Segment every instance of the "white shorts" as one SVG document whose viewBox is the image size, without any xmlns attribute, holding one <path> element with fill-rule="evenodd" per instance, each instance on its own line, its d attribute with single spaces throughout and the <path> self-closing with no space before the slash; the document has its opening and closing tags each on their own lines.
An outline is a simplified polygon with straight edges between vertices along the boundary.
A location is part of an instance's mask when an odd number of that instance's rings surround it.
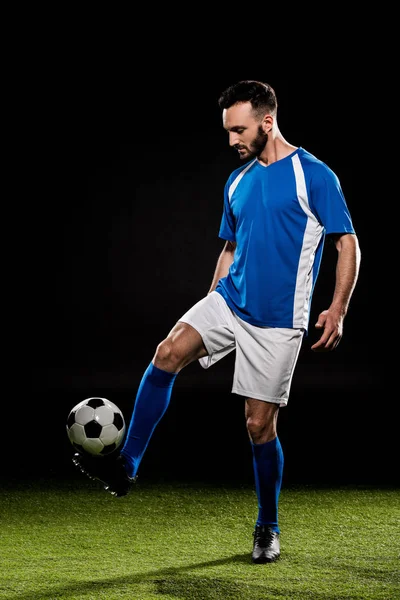
<svg viewBox="0 0 400 600">
<path fill-rule="evenodd" d="M 246 322 L 230 309 L 220 293 L 213 291 L 198 302 L 178 320 L 187 323 L 196 329 L 201 336 L 208 354 L 206 357 L 199 359 L 201 366 L 207 369 L 236 348 L 236 353 L 232 392 L 239 395 L 270 402 L 283 406 L 287 405 L 293 375 L 301 347 L 304 331 L 300 329 L 265 327 L 254 326 Z"/>
</svg>

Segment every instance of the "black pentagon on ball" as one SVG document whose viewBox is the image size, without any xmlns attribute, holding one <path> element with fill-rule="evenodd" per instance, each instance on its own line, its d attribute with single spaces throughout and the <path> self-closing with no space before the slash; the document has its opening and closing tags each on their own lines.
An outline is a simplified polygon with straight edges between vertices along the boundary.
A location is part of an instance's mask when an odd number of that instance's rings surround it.
<svg viewBox="0 0 400 600">
<path fill-rule="evenodd" d="M 86 405 L 92 407 L 90 408 L 96 409 L 97 407 L 104 406 L 105 404 L 104 400 L 101 398 L 89 398 L 91 399 L 86 402 Z"/>
<path fill-rule="evenodd" d="M 98 438 L 100 435 L 102 430 L 102 426 L 97 422 L 93 420 L 85 424 L 84 429 L 87 437 L 90 438 Z"/>
<path fill-rule="evenodd" d="M 119 432 L 123 427 L 124 423 L 124 422 L 122 417 L 120 413 L 114 413 L 114 416 L 113 423 L 116 427 Z"/>
</svg>

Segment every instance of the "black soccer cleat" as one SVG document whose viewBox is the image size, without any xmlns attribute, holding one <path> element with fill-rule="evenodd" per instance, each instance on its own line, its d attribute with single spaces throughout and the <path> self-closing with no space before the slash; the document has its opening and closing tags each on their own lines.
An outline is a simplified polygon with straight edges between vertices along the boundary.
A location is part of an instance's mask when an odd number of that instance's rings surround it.
<svg viewBox="0 0 400 600">
<path fill-rule="evenodd" d="M 254 542 L 252 554 L 252 562 L 257 564 L 274 562 L 280 558 L 280 544 L 279 535 L 277 532 L 273 531 L 271 527 L 267 525 L 256 525 L 255 529 L 253 533 L 254 538 Z"/>
<path fill-rule="evenodd" d="M 75 453 L 72 460 L 75 466 L 83 473 L 91 479 L 99 481 L 104 484 L 104 489 L 114 496 L 119 497 L 127 495 L 132 485 L 136 482 L 137 477 L 129 477 L 125 465 L 125 458 L 121 455 L 114 457 L 109 456 L 99 457 L 92 457 L 86 454 Z"/>
</svg>

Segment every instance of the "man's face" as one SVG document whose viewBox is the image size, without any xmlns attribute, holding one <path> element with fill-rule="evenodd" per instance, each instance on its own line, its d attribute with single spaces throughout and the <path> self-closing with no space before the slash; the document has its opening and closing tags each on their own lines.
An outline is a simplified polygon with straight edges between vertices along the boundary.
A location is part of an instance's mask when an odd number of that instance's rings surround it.
<svg viewBox="0 0 400 600">
<path fill-rule="evenodd" d="M 258 157 L 264 149 L 268 139 L 268 135 L 264 131 L 260 121 L 256 120 L 252 112 L 252 108 L 249 102 L 234 105 L 227 109 L 223 109 L 223 126 L 229 134 L 229 145 L 237 149 L 241 160 L 248 160 L 254 157 Z"/>
</svg>

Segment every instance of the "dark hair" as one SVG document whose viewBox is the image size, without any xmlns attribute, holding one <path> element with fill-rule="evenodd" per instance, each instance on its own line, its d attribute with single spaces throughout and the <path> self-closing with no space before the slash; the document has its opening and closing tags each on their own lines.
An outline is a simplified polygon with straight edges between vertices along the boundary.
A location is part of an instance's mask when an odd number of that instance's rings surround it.
<svg viewBox="0 0 400 600">
<path fill-rule="evenodd" d="M 240 103 L 250 102 L 253 110 L 259 117 L 263 117 L 265 113 L 275 114 L 278 105 L 276 95 L 274 90 L 269 84 L 254 80 L 242 80 L 237 83 L 232 85 L 223 91 L 218 100 L 218 104 L 221 109 L 225 109 L 229 108 L 235 104 Z"/>
</svg>

